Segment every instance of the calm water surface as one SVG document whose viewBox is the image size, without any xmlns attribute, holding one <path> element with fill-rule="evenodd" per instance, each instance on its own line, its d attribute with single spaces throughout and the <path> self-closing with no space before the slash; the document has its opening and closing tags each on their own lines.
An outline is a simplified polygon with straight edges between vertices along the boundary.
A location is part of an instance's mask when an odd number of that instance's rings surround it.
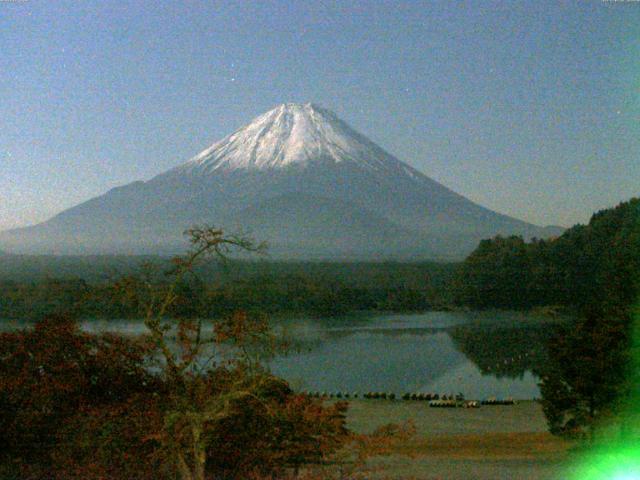
<svg viewBox="0 0 640 480">
<path fill-rule="evenodd" d="M 384 391 L 399 394 L 406 392 L 462 393 L 468 398 L 505 397 L 534 398 L 539 396 L 538 380 L 530 370 L 523 369 L 510 377 L 493 374 L 483 374 L 476 364 L 452 338 L 451 332 L 454 327 L 463 329 L 480 321 L 492 322 L 490 318 L 481 318 L 476 314 L 441 312 L 430 312 L 416 315 L 383 315 L 360 318 L 334 319 L 320 324 L 308 321 L 290 325 L 289 335 L 300 340 L 300 346 L 287 356 L 279 357 L 270 362 L 273 372 L 289 380 L 296 388 L 331 392 L 340 391 Z M 522 319 L 517 314 L 498 314 L 497 322 L 512 327 Z M 495 356 L 496 370 L 511 358 L 509 353 L 505 358 Z M 491 361 L 492 346 L 488 345 L 488 361 Z M 502 338 L 492 338 L 498 342 Z M 469 342 L 475 341 L 472 335 Z"/>
</svg>

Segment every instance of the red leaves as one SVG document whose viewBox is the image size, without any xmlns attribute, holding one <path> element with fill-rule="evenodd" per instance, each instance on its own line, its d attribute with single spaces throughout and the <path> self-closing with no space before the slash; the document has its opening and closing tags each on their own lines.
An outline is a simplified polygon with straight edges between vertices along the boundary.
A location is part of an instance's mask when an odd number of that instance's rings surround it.
<svg viewBox="0 0 640 480">
<path fill-rule="evenodd" d="M 185 375 L 184 391 L 180 391 L 152 376 L 145 370 L 145 359 L 151 350 L 148 344 L 113 335 L 95 336 L 80 332 L 72 320 L 57 318 L 39 324 L 32 330 L 0 335 L 0 435 L 2 443 L 10 446 L 4 453 L 24 464 L 41 465 L 52 478 L 73 479 L 175 478 L 175 449 L 187 452 L 191 444 L 191 432 L 195 428 L 206 445 L 208 471 L 231 478 L 246 478 L 250 471 L 274 475 L 287 468 L 322 461 L 339 448 L 348 437 L 344 415 L 347 405 L 340 403 L 327 407 L 317 400 L 294 394 L 283 380 L 261 373 L 252 372 L 242 365 L 232 369 L 218 368 L 205 375 Z M 219 339 L 230 339 L 243 344 L 269 331 L 263 319 L 239 313 L 220 325 Z M 194 333 L 192 324 L 183 322 L 179 334 L 187 341 Z M 168 426 L 174 416 L 173 428 Z"/>
<path fill-rule="evenodd" d="M 163 407 L 159 398 L 144 394 L 136 394 L 125 401 L 111 405 L 85 408 L 68 420 L 59 435 L 60 440 L 53 453 L 55 475 L 60 479 L 96 480 L 101 479 L 152 479 L 168 477 L 172 470 L 172 465 L 169 456 L 164 456 L 160 449 L 162 439 Z"/>
<path fill-rule="evenodd" d="M 347 405 L 341 403 L 326 407 L 319 401 L 305 396 L 293 394 L 283 381 L 275 377 L 265 376 L 252 390 L 253 396 L 244 398 L 224 421 L 209 426 L 212 438 L 208 451 L 210 467 L 224 478 L 248 478 L 249 472 L 265 475 L 274 475 L 276 479 L 288 468 L 296 468 L 301 465 L 320 462 L 342 445 L 348 436 L 345 426 L 344 413 Z"/>
<path fill-rule="evenodd" d="M 57 436 L 60 429 L 79 409 L 88 406 L 101 406 L 120 401 L 135 392 L 155 387 L 143 364 L 145 349 L 136 343 L 117 336 L 97 337 L 80 332 L 76 324 L 68 318 L 52 317 L 37 324 L 34 329 L 0 335 L 0 443 L 8 446 L 5 453 L 11 453 L 28 458 L 37 457 L 46 458 L 50 450 L 58 441 Z"/>
</svg>

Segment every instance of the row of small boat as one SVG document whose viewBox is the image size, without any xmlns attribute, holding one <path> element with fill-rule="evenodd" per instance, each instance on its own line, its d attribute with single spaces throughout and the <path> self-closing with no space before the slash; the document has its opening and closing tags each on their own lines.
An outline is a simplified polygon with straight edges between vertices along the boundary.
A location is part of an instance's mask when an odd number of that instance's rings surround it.
<svg viewBox="0 0 640 480">
<path fill-rule="evenodd" d="M 424 401 L 429 402 L 429 406 L 434 407 L 448 408 L 453 407 L 476 408 L 482 405 L 492 406 L 495 405 L 515 405 L 516 403 L 512 398 L 500 399 L 494 397 L 480 401 L 476 400 L 466 400 L 462 394 L 454 395 L 431 393 L 408 393 L 408 392 L 399 397 L 403 400 L 408 401 Z M 331 399 L 356 399 L 360 398 L 367 399 L 396 400 L 397 396 L 392 392 L 368 392 L 361 394 L 358 392 L 326 392 L 315 391 L 302 393 L 314 398 Z"/>
</svg>

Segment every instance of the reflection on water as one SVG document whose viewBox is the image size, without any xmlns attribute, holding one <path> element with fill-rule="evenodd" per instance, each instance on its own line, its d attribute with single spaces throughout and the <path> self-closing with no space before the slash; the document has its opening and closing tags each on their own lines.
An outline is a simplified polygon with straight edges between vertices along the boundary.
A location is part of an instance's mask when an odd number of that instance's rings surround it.
<svg viewBox="0 0 640 480">
<path fill-rule="evenodd" d="M 403 315 L 381 315 L 315 320 L 290 319 L 277 322 L 276 328 L 295 341 L 287 355 L 278 356 L 270 361 L 270 367 L 274 373 L 288 379 L 296 389 L 351 392 L 384 391 L 399 394 L 406 392 L 462 393 L 468 398 L 504 397 L 529 398 L 539 397 L 536 374 L 545 358 L 545 342 L 555 325 L 531 315 L 500 312 L 491 314 L 451 312 L 430 312 L 425 314 Z M 91 332 L 115 331 L 131 335 L 147 333 L 141 321 L 105 320 L 92 320 L 81 323 L 84 330 Z M 2 330 L 18 328 L 25 324 L 0 322 Z"/>
<path fill-rule="evenodd" d="M 530 315 L 508 313 L 486 314 L 451 312 L 431 312 L 417 315 L 385 315 L 361 318 L 334 319 L 320 323 L 288 323 L 289 335 L 297 340 L 294 351 L 287 356 L 274 359 L 271 363 L 272 370 L 290 381 L 297 388 L 315 391 L 385 391 L 399 394 L 406 392 L 462 393 L 468 398 L 504 397 L 531 398 L 539 396 L 535 372 L 539 371 L 539 362 L 544 361 L 544 343 L 553 326 Z"/>
</svg>

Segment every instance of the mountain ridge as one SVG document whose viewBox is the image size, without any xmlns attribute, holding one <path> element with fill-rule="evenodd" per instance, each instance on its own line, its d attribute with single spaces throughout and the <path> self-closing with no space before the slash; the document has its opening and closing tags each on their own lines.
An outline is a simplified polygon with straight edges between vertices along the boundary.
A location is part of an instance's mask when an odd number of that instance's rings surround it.
<svg viewBox="0 0 640 480">
<path fill-rule="evenodd" d="M 319 258 L 409 258 L 460 257 L 471 251 L 479 240 L 499 234 L 543 237 L 558 230 L 539 227 L 490 210 L 469 200 L 396 158 L 327 110 L 313 104 L 282 104 L 263 114 L 185 162 L 144 182 L 138 181 L 116 188 L 64 211 L 39 225 L 0 233 L 0 247 L 10 251 L 48 253 L 153 253 L 159 250 L 181 250 L 185 245 L 180 233 L 191 225 L 204 223 L 248 229 L 260 240 L 267 240 L 278 255 L 287 256 L 287 250 Z"/>
</svg>

